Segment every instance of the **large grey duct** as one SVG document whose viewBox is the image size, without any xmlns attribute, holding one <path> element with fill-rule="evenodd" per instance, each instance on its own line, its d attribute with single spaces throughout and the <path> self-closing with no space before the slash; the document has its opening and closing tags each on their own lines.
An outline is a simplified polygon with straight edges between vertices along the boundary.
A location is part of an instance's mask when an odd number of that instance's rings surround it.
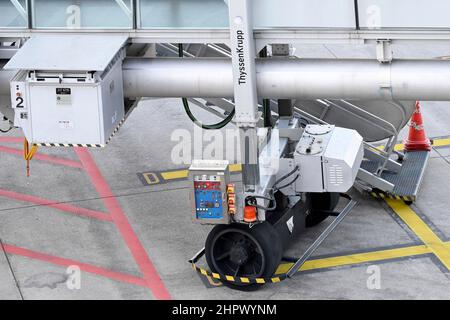
<svg viewBox="0 0 450 320">
<path fill-rule="evenodd" d="M 296 106 L 315 116 L 321 116 L 325 121 L 345 127 L 353 128 L 359 131 L 367 141 L 380 140 L 393 135 L 384 130 L 392 124 L 397 131 L 404 127 L 414 109 L 414 100 L 450 100 L 450 61 L 413 61 L 399 60 L 386 65 L 370 60 L 319 60 L 277 59 L 257 60 L 257 85 L 260 98 L 291 98 L 297 100 Z M 178 97 L 233 98 L 233 79 L 231 61 L 223 58 L 171 59 L 127 58 L 123 67 L 125 96 L 130 97 Z M 0 70 L 0 112 L 12 117 L 12 111 L 9 105 L 9 81 L 15 72 Z M 347 111 L 354 108 L 340 99 L 351 100 L 364 111 L 351 114 Z M 318 103 L 315 99 L 333 99 L 332 105 L 325 108 L 323 103 Z M 389 122 L 372 121 L 373 116 L 367 116 L 367 112 Z"/>
<path fill-rule="evenodd" d="M 260 98 L 312 100 L 317 99 L 378 100 L 415 101 L 413 100 L 443 101 L 450 100 L 450 61 L 397 60 L 388 65 L 370 60 L 326 60 L 272 59 L 257 60 L 257 87 Z M 129 58 L 124 61 L 123 71 L 124 77 L 124 89 L 126 97 L 184 97 L 233 98 L 233 77 L 230 59 L 214 58 L 179 59 L 165 58 Z M 9 81 L 14 73 L 0 69 L 0 95 L 9 95 Z"/>
<path fill-rule="evenodd" d="M 450 100 L 450 61 L 397 60 L 389 64 L 381 64 L 375 60 L 335 60 L 279 59 L 274 58 L 257 60 L 257 83 L 258 93 L 261 98 L 312 99 L 383 100 L 424 100 L 435 101 Z M 230 59 L 213 58 L 197 59 L 137 59 L 127 59 L 124 63 L 124 84 L 125 94 L 130 97 L 178 97 L 231 98 L 233 94 L 233 77 Z"/>
</svg>

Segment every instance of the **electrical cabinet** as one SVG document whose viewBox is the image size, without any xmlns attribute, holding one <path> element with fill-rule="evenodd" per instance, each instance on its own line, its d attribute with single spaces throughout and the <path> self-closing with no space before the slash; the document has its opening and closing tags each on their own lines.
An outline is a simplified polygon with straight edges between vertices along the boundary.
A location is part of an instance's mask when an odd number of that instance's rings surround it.
<svg viewBox="0 0 450 320">
<path fill-rule="evenodd" d="M 194 160 L 189 170 L 190 172 L 189 176 L 192 183 L 191 200 L 192 204 L 194 221 L 204 224 L 226 224 L 230 223 L 230 218 L 227 188 L 229 185 L 229 168 L 228 161 L 200 160 Z"/>
<path fill-rule="evenodd" d="M 49 146 L 76 146 L 103 147 L 123 122 L 125 116 L 122 71 L 122 62 L 124 57 L 123 46 L 126 41 L 123 37 L 72 36 L 66 35 L 60 37 L 54 36 L 41 36 L 30 39 L 5 68 L 14 68 L 19 70 L 11 82 L 11 90 L 12 106 L 15 111 L 14 125 L 22 128 L 28 141 L 34 144 Z M 36 56 L 45 57 L 44 61 L 36 61 Z"/>
</svg>

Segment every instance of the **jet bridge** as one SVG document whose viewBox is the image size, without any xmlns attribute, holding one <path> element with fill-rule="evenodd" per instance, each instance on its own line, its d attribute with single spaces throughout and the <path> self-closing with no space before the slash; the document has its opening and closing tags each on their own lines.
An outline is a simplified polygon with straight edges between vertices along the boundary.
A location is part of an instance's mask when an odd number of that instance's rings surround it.
<svg viewBox="0 0 450 320">
<path fill-rule="evenodd" d="M 188 116 L 204 129 L 220 129 L 232 121 L 239 131 L 242 152 L 242 186 L 229 183 L 229 164 L 225 161 L 195 160 L 190 170 L 192 183 L 192 214 L 195 222 L 216 225 L 206 242 L 206 248 L 193 259 L 193 264 L 204 253 L 211 269 L 222 278 L 244 278 L 237 287 L 248 289 L 265 282 L 274 272 L 288 241 L 294 234 L 319 223 L 332 214 L 336 219 L 285 277 L 290 277 L 354 206 L 351 200 L 342 212 L 335 212 L 340 193 L 345 193 L 353 185 L 361 189 L 413 201 L 417 195 L 429 155 L 425 152 L 404 154 L 394 150 L 399 130 L 405 127 L 414 110 L 414 100 L 450 100 L 450 63 L 445 50 L 441 58 L 427 55 L 418 58 L 399 55 L 400 47 L 428 44 L 450 46 L 449 2 L 445 0 L 276 0 L 0 0 L 0 111 L 12 126 L 20 127 L 30 143 L 43 146 L 104 147 L 116 132 L 141 97 L 181 97 Z M 343 56 L 305 58 L 296 50 L 311 45 L 337 45 L 349 46 L 372 53 L 365 57 Z M 193 99 L 203 108 L 221 116 L 224 120 L 214 125 L 199 124 L 188 108 Z M 174 54 L 179 57 L 156 57 L 156 53 Z M 272 166 L 274 153 L 281 166 Z M 381 149 L 373 143 L 384 140 L 385 144 Z"/>
</svg>

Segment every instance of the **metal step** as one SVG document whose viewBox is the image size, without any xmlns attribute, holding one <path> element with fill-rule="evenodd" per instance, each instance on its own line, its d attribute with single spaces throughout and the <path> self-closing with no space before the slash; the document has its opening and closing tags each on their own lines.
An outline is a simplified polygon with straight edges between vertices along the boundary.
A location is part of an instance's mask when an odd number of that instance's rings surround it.
<svg viewBox="0 0 450 320">
<path fill-rule="evenodd" d="M 416 151 L 414 152 L 407 152 L 406 151 L 401 170 L 397 173 L 386 171 L 381 174 L 381 178 L 391 183 L 395 186 L 392 192 L 385 192 L 374 188 L 371 193 L 374 197 L 383 198 L 387 197 L 414 202 L 417 197 L 427 165 L 430 156 L 430 152 L 422 151 Z M 379 164 L 374 161 L 365 160 L 362 164 L 362 168 L 370 172 L 375 172 L 377 169 Z"/>
</svg>

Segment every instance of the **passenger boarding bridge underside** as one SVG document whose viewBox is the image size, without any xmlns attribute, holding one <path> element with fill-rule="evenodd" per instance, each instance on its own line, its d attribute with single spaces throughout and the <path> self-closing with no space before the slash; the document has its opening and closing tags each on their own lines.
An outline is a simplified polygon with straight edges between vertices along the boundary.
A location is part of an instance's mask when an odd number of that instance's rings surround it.
<svg viewBox="0 0 450 320">
<path fill-rule="evenodd" d="M 222 159 L 215 161 L 196 159 L 191 166 L 193 220 L 201 223 L 234 226 L 263 246 L 265 242 L 260 233 L 279 235 L 279 247 L 262 248 L 265 264 L 255 275 L 247 271 L 253 262 L 248 257 L 252 244 L 233 244 L 230 264 L 219 263 L 221 234 L 235 229 L 222 229 L 211 234 L 206 246 L 209 267 L 222 276 L 233 274 L 250 280 L 240 284 L 244 286 L 272 275 L 295 225 L 300 229 L 318 223 L 333 213 L 340 194 L 348 191 L 351 187 L 412 202 L 416 199 L 429 156 L 427 151 L 401 152 L 394 149 L 399 133 L 408 123 L 419 100 L 450 101 L 450 2 L 441 0 L 152 0 L 0 0 L 0 111 L 10 126 L 20 128 L 31 145 L 49 147 L 104 147 L 116 133 L 142 97 L 182 97 L 187 116 L 199 125 L 189 108 L 194 104 L 222 118 L 222 122 L 212 125 L 200 125 L 205 129 L 220 129 L 231 123 L 239 129 L 242 153 L 242 187 L 229 182 L 229 164 Z M 355 204 L 351 202 L 315 245 L 319 245 Z M 414 54 L 414 47 L 435 46 L 442 54 L 424 52 L 419 56 Z M 267 159 L 274 156 L 274 141 L 279 168 L 272 168 Z M 293 265 L 298 267 L 313 250 Z"/>
</svg>

